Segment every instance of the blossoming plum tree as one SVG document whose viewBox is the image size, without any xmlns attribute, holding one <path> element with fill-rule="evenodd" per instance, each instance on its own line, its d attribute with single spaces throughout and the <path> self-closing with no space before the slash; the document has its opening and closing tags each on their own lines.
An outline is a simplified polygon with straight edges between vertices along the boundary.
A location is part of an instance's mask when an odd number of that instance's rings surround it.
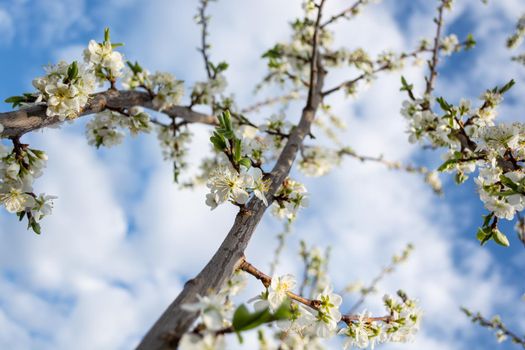
<svg viewBox="0 0 525 350">
<path fill-rule="evenodd" d="M 289 228 L 309 199 L 307 188 L 289 175 L 296 157 L 297 168 L 309 177 L 326 175 L 347 157 L 384 164 L 388 168 L 420 174 L 436 193 L 442 192 L 438 172 L 454 172 L 457 183 L 463 183 L 472 175 L 487 211 L 476 235 L 481 244 L 491 241 L 504 246 L 511 244 L 508 238 L 498 227 L 499 221 L 517 219 L 516 228 L 523 242 L 525 223 L 519 213 L 525 208 L 525 125 L 521 123 L 506 124 L 497 122 L 497 108 L 514 82 L 503 82 L 498 86 L 481 92 L 480 103 L 463 99 L 456 105 L 433 93 L 440 59 L 459 51 L 473 49 L 476 40 L 470 35 L 460 40 L 456 35 L 443 36 L 442 30 L 446 12 L 452 10 L 452 0 L 437 0 L 428 6 L 437 6 L 434 38 L 423 39 L 411 52 L 384 52 L 374 59 L 362 48 L 351 50 L 333 45 L 332 24 L 357 16 L 372 0 L 358 0 L 334 14 L 324 15 L 326 0 L 305 0 L 303 16 L 291 23 L 291 38 L 268 49 L 262 56 L 268 63 L 268 72 L 259 86 L 277 84 L 285 92 L 280 96 L 240 109 L 233 98 L 225 95 L 227 62 L 212 62 L 208 40 L 208 0 L 201 0 L 196 20 L 202 29 L 201 49 L 207 80 L 187 86 L 168 72 L 149 72 L 137 62 L 127 61 L 118 50 L 122 44 L 112 42 L 109 29 L 105 30 L 102 42 L 91 40 L 84 52 L 82 61 L 62 62 L 46 67 L 44 76 L 32 80 L 35 91 L 5 99 L 19 110 L 0 114 L 0 134 L 4 142 L 0 143 L 0 203 L 37 234 L 41 233 L 40 221 L 52 213 L 54 196 L 34 193 L 34 181 L 43 174 L 47 157 L 44 151 L 32 149 L 21 141 L 22 136 L 31 131 L 94 114 L 86 129 L 88 143 L 98 148 L 118 145 L 127 134 L 156 133 L 164 158 L 173 164 L 174 181 L 190 186 L 206 185 L 209 191 L 204 200 L 212 210 L 221 205 L 234 205 L 239 209 L 231 229 L 218 250 L 203 270 L 189 282 L 139 344 L 138 349 L 224 349 L 227 335 L 234 332 L 242 343 L 242 332 L 256 328 L 261 349 L 322 349 L 322 340 L 333 336 L 345 339 L 343 347 L 372 348 L 378 343 L 410 341 L 418 330 L 422 314 L 416 302 L 401 290 L 395 297 L 384 295 L 385 313 L 380 315 L 357 311 L 380 280 L 407 259 L 412 248 L 411 244 L 367 286 L 349 285 L 344 292 L 358 292 L 361 296 L 348 313 L 341 312 L 344 293 L 335 293 L 326 268 L 329 253 L 303 243 L 300 255 L 306 267 L 302 281 L 291 275 L 265 274 L 250 263 L 243 253 L 267 208 Z M 373 82 L 382 72 L 398 71 L 408 64 L 423 62 L 428 64 L 425 89 L 419 92 L 403 77 L 400 86 L 407 96 L 401 111 L 407 125 L 408 141 L 443 151 L 444 162 L 436 171 L 358 153 L 338 140 L 336 130 L 344 127 L 344 123 L 332 113 L 327 97 L 340 94 L 342 98 L 357 95 L 360 84 Z M 191 146 L 192 124 L 209 125 L 212 151 L 202 163 L 200 173 L 183 181 L 187 150 Z M 292 123 L 282 108 L 260 123 L 250 119 L 253 111 L 273 106 L 285 106 L 292 101 L 304 101 L 299 123 Z M 252 305 L 238 304 L 235 298 L 249 276 L 261 281 L 262 291 L 251 300 Z M 489 321 L 465 309 L 466 314 L 481 325 L 498 329 L 498 339 L 511 334 L 516 343 L 525 344 L 524 340 L 503 327 L 501 322 Z M 352 67 L 359 73 L 331 87 L 325 85 L 325 77 L 341 67 Z M 525 35 L 525 20 L 522 16 L 507 43 L 510 48 L 517 47 Z M 334 145 L 323 144 L 315 138 L 312 130 L 314 126 L 325 133 Z M 272 265 L 274 269 L 285 241 L 283 233 Z M 181 103 L 185 91 L 189 91 L 189 104 Z M 196 106 L 207 107 L 208 113 L 195 111 Z M 525 63 L 522 54 L 513 60 Z M 155 119 L 149 111 L 160 111 Z"/>
</svg>

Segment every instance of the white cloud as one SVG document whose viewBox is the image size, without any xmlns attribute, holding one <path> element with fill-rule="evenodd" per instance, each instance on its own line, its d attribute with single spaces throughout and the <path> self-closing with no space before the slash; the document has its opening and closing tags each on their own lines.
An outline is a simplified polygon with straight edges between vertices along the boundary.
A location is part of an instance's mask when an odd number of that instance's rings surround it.
<svg viewBox="0 0 525 350">
<path fill-rule="evenodd" d="M 0 44 L 6 44 L 10 43 L 12 39 L 15 34 L 15 29 L 13 23 L 13 21 L 11 17 L 7 11 L 0 7 Z"/>
</svg>

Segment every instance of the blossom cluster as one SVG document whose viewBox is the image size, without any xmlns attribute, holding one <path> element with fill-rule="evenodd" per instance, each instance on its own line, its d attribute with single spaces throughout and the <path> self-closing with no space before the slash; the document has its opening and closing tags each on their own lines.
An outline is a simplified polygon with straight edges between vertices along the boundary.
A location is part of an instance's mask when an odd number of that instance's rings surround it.
<svg viewBox="0 0 525 350">
<path fill-rule="evenodd" d="M 56 197 L 44 194 L 36 195 L 33 191 L 33 181 L 42 174 L 42 169 L 46 166 L 47 156 L 43 151 L 32 149 L 22 144 L 16 143 L 14 147 L 8 148 L 0 143 L 0 203 L 5 207 L 8 212 L 17 214 L 21 221 L 26 215 L 28 222 L 28 228 L 30 228 L 36 233 L 40 234 L 40 220 L 51 213 L 53 205 L 53 201 Z"/>
<path fill-rule="evenodd" d="M 153 107 L 160 111 L 166 110 L 175 105 L 179 104 L 184 92 L 182 81 L 176 79 L 172 74 L 165 72 L 157 72 L 152 74 L 147 70 L 143 69 L 138 63 L 134 63 L 128 62 L 122 78 L 122 85 L 126 88 L 132 90 L 139 88 L 145 89 L 153 96 Z"/>
<path fill-rule="evenodd" d="M 149 115 L 140 107 L 136 106 L 130 108 L 126 111 L 118 112 L 120 111 L 107 110 L 96 114 L 94 118 L 86 125 L 86 133 L 89 144 L 98 147 L 102 146 L 109 147 L 120 144 L 125 136 L 123 129 L 129 130 L 130 134 L 134 136 L 141 132 L 149 132 L 152 128 Z"/>
<path fill-rule="evenodd" d="M 516 25 L 515 31 L 514 32 L 507 40 L 507 47 L 512 49 L 518 47 L 521 43 L 522 42 L 524 37 L 525 37 L 525 14 L 519 18 L 519 19 Z"/>
<path fill-rule="evenodd" d="M 57 117 L 62 121 L 66 119 L 74 119 L 81 113 L 95 89 L 96 81 L 101 85 L 107 80 L 114 86 L 116 78 L 120 77 L 124 66 L 122 55 L 113 49 L 117 46 L 109 41 L 109 30 L 105 29 L 105 40 L 101 43 L 91 40 L 84 52 L 84 64 L 80 64 L 75 61 L 70 64 L 62 61 L 55 65 L 50 65 L 45 68 L 46 74 L 33 80 L 33 85 L 39 92 L 32 94 L 26 94 L 21 97 L 15 96 L 7 100 L 15 105 L 43 104 L 47 106 L 46 114 L 51 117 Z"/>
<path fill-rule="evenodd" d="M 188 151 L 188 144 L 191 140 L 192 135 L 189 129 L 180 127 L 173 127 L 173 125 L 163 126 L 165 125 L 157 125 L 156 127 L 157 137 L 162 150 L 164 160 L 169 161 L 173 163 L 173 169 L 174 181 L 177 182 L 182 169 L 183 169 L 187 166 L 186 159 Z"/>
<path fill-rule="evenodd" d="M 289 221 L 293 221 L 296 219 L 297 213 L 300 209 L 308 206 L 309 200 L 306 187 L 302 184 L 289 178 L 286 178 L 283 183 L 276 192 L 272 208 L 272 214 L 281 219 L 285 219 Z"/>
<path fill-rule="evenodd" d="M 267 206 L 268 204 L 266 196 L 269 186 L 268 180 L 264 179 L 262 171 L 258 168 L 252 168 L 248 171 L 243 166 L 240 172 L 228 166 L 220 166 L 212 171 L 208 180 L 207 185 L 211 192 L 206 195 L 206 203 L 211 209 L 215 209 L 219 205 L 227 201 L 240 205 L 246 204 L 252 194 L 259 199 Z"/>
<path fill-rule="evenodd" d="M 66 62 L 62 61 L 55 65 L 50 65 L 45 68 L 46 75 L 33 80 L 33 86 L 39 91 L 34 95 L 35 99 L 29 103 L 45 103 L 47 106 L 46 114 L 50 117 L 56 116 L 62 121 L 66 119 L 73 119 L 78 116 L 88 101 L 90 94 L 94 91 L 95 77 L 89 67 L 82 64 L 78 64 L 76 61 L 68 65 Z"/>
<path fill-rule="evenodd" d="M 231 298 L 238 294 L 246 285 L 246 279 L 243 272 L 237 272 L 216 295 L 206 296 L 198 296 L 198 301 L 194 303 L 182 305 L 186 311 L 199 312 L 199 316 L 205 331 L 198 334 L 186 333 L 182 338 L 179 344 L 179 349 L 184 350 L 208 350 L 206 349 L 220 350 L 227 349 L 223 335 L 217 335 L 215 332 L 232 325 L 232 321 L 234 308 Z"/>
<path fill-rule="evenodd" d="M 441 39 L 441 52 L 446 56 L 450 55 L 454 52 L 459 51 L 461 48 L 458 38 L 455 34 L 451 34 Z"/>
<path fill-rule="evenodd" d="M 435 148 L 444 147 L 449 151 L 444 155 L 444 162 L 438 170 L 452 172 L 456 172 L 456 182 L 461 183 L 467 179 L 469 174 L 479 171 L 475 181 L 477 185 L 480 198 L 495 218 L 490 219 L 504 218 L 510 220 L 525 207 L 525 174 L 522 164 L 525 159 L 525 125 L 521 123 L 508 124 L 504 123 L 495 124 L 497 114 L 496 107 L 502 102 L 504 93 L 512 87 L 513 80 L 502 87 L 486 91 L 480 98 L 482 102 L 476 109 L 469 100 L 462 99 L 458 105 L 453 105 L 442 98 L 436 99 L 443 112 L 442 116 L 433 111 L 433 101 L 428 97 L 421 99 L 412 98 L 404 102 L 401 112 L 408 122 L 409 141 L 426 143 Z M 502 239 L 495 239 L 499 244 L 508 245 L 507 241 L 496 228 L 497 220 L 491 226 L 487 221 L 478 237 L 483 243 L 486 237 L 490 238 L 498 236 Z M 405 81 L 403 89 L 410 90 Z"/>
<path fill-rule="evenodd" d="M 337 152 L 324 147 L 316 146 L 312 146 L 304 149 L 301 160 L 298 164 L 299 169 L 307 176 L 315 177 L 319 177 L 327 174 L 336 166 L 340 163 L 340 158 Z"/>
<path fill-rule="evenodd" d="M 342 302 L 341 296 L 332 292 L 332 287 L 326 287 L 321 293 L 317 294 L 316 300 L 318 305 L 314 308 L 300 303 L 291 303 L 290 308 L 290 317 L 284 320 L 278 321 L 277 326 L 287 335 L 294 334 L 302 336 L 326 338 L 334 335 L 337 331 L 337 325 L 342 318 L 339 308 Z M 254 299 L 255 301 L 254 306 L 256 310 L 261 310 L 267 308 L 273 311 L 277 310 L 280 306 L 288 300 L 289 294 L 297 284 L 294 276 L 289 274 L 281 276 L 276 275 L 272 277 L 270 285 L 266 291 Z"/>
<path fill-rule="evenodd" d="M 362 349 L 369 347 L 373 349 L 376 344 L 388 342 L 410 342 L 419 329 L 422 314 L 415 300 L 409 299 L 404 292 L 398 291 L 399 302 L 389 295 L 385 295 L 383 299 L 388 316 L 380 319 L 372 318 L 370 313 L 365 311 L 348 323 L 347 328 L 340 330 L 339 334 L 349 336 L 343 348 L 356 347 Z"/>
<path fill-rule="evenodd" d="M 321 292 L 326 288 L 330 286 L 330 279 L 327 270 L 329 259 L 330 248 L 328 247 L 324 250 L 316 246 L 309 248 L 304 240 L 301 240 L 299 254 L 303 260 L 305 271 L 303 276 L 304 280 L 304 287 L 310 286 L 310 295 L 314 295 Z"/>
<path fill-rule="evenodd" d="M 183 92 L 182 82 L 175 79 L 171 74 L 158 72 L 151 75 L 137 63 L 128 62 L 126 72 L 123 55 L 115 49 L 123 44 L 111 43 L 109 29 L 105 29 L 103 42 L 90 41 L 83 53 L 83 63 L 73 62 L 69 64 L 64 61 L 45 67 L 45 75 L 37 78 L 32 82 L 37 91 L 5 99 L 15 107 L 28 107 L 34 105 L 42 105 L 46 107 L 46 115 L 62 121 L 75 119 L 86 109 L 97 83 L 101 86 L 108 81 L 111 89 L 116 89 L 117 79 L 122 79 L 122 85 L 131 89 L 144 88 L 151 97 L 153 107 L 158 110 L 165 110 L 180 102 Z M 35 231 L 39 230 L 38 221 L 50 212 L 52 196 L 34 196 L 31 185 L 33 178 L 40 174 L 40 167 L 34 164 L 45 163 L 44 152 L 29 149 L 26 144 L 21 146 L 20 144 L 8 153 L 2 145 L 2 169 L 10 169 L 2 172 L 2 202 L 10 212 L 23 213 L 27 214 L 30 224 Z M 148 113 L 138 106 L 119 108 L 108 108 L 97 114 L 87 125 L 86 132 L 88 143 L 97 147 L 104 146 L 108 147 L 121 143 L 124 137 L 124 130 L 128 130 L 131 135 L 151 131 L 153 123 Z M 173 124 L 169 125 L 160 123 L 157 129 L 159 140 L 163 149 L 164 157 L 173 161 L 177 169 L 184 165 L 182 158 L 186 152 L 185 144 L 189 138 L 188 132 L 178 130 L 172 117 Z M 20 170 L 19 181 L 14 181 L 15 166 Z"/>
<path fill-rule="evenodd" d="M 386 295 L 384 301 L 387 317 L 373 317 L 367 311 L 357 315 L 341 315 L 340 308 L 343 301 L 341 296 L 333 292 L 332 286 L 328 286 L 317 294 L 315 299 L 309 300 L 292 293 L 298 283 L 293 275 L 274 275 L 263 292 L 251 300 L 253 303 L 254 313 L 250 315 L 250 311 L 243 305 L 235 308 L 232 299 L 245 285 L 244 275 L 237 272 L 219 293 L 209 296 L 198 296 L 198 302 L 182 306 L 186 310 L 199 313 L 198 326 L 191 332 L 184 335 L 179 345 L 182 350 L 201 349 L 225 349 L 224 334 L 235 330 L 241 340 L 241 331 L 266 325 L 275 330 L 274 338 L 268 338 L 260 328 L 258 338 L 262 349 L 272 350 L 283 349 L 323 349 L 321 340 L 338 335 L 345 337 L 344 350 L 350 346 L 360 348 L 374 347 L 378 343 L 411 341 L 419 328 L 421 313 L 414 300 L 409 299 L 404 292 L 398 292 L 398 300 Z M 345 327 L 338 326 L 344 322 Z"/>
<path fill-rule="evenodd" d="M 83 52 L 85 62 L 92 70 L 100 86 L 102 86 L 105 81 L 109 81 L 113 86 L 117 78 L 118 78 L 122 75 L 122 70 L 124 67 L 124 60 L 122 54 L 113 49 L 123 44 L 111 44 L 109 30 L 107 27 L 104 34 L 104 40 L 102 43 L 98 43 L 94 40 L 90 41 L 87 48 Z"/>
</svg>

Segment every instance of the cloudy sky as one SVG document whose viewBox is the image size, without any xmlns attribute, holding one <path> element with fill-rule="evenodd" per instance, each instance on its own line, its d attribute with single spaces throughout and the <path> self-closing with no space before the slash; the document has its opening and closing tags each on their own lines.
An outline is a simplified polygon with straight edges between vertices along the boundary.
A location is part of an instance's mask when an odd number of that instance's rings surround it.
<svg viewBox="0 0 525 350">
<path fill-rule="evenodd" d="M 172 183 L 170 165 L 163 162 L 154 134 L 128 140 L 120 147 L 99 151 L 86 144 L 83 119 L 74 124 L 29 135 L 23 140 L 48 153 L 50 159 L 44 176 L 36 182 L 37 190 L 58 195 L 54 214 L 43 222 L 43 234 L 37 237 L 5 212 L 0 213 L 0 349 L 128 349 L 133 347 L 178 292 L 183 282 L 198 272 L 219 245 L 233 221 L 235 210 L 224 206 L 212 212 L 204 205 L 205 189 L 182 190 Z M 311 193 L 311 206 L 300 214 L 278 271 L 300 273 L 298 245 L 300 238 L 322 247 L 332 246 L 331 276 L 337 289 L 354 280 L 368 281 L 409 241 L 417 247 L 410 261 L 380 285 L 380 291 L 393 293 L 400 288 L 420 300 L 426 316 L 421 331 L 413 345 L 384 345 L 383 349 L 513 349 L 512 343 L 497 344 L 488 331 L 472 327 L 458 310 L 461 304 L 489 315 L 499 312 L 510 327 L 522 333 L 525 329 L 525 303 L 519 299 L 525 291 L 525 251 L 512 231 L 512 222 L 502 226 L 512 241 L 508 250 L 490 243 L 481 249 L 475 241 L 475 231 L 484 210 L 471 181 L 459 188 L 445 175 L 445 197 L 438 197 L 415 175 L 391 172 L 380 166 L 347 160 L 334 172 L 321 179 L 302 178 Z M 31 90 L 31 80 L 42 73 L 42 65 L 62 59 L 76 60 L 89 39 L 100 39 L 104 26 L 111 26 L 113 40 L 125 42 L 124 55 L 150 69 L 169 71 L 189 84 L 205 77 L 198 51 L 199 33 L 193 19 L 197 2 L 186 0 L 113 0 L 1 0 L 0 5 L 0 47 L 2 78 L 0 93 L 3 98 Z M 457 33 L 460 38 L 472 32 L 479 44 L 475 50 L 455 55 L 440 66 L 437 93 L 457 102 L 461 96 L 476 99 L 483 90 L 515 78 L 517 82 L 501 110 L 501 119 L 524 121 L 525 70 L 512 62 L 503 42 L 525 7 L 521 0 L 490 0 L 487 6 L 476 0 L 459 0 L 454 12 L 447 15 L 446 33 Z M 213 21 L 211 26 L 212 58 L 230 62 L 228 91 L 235 94 L 241 107 L 255 101 L 252 90 L 266 69 L 259 55 L 276 42 L 288 38 L 288 22 L 300 13 L 300 0 L 223 0 L 211 6 Z M 342 140 L 360 152 L 434 167 L 440 163 L 439 155 L 408 144 L 403 119 L 400 115 L 399 73 L 382 75 L 373 85 L 363 90 L 357 99 L 342 100 L 340 95 L 328 101 L 349 127 Z M 370 6 L 358 20 L 338 25 L 336 42 L 351 49 L 366 47 L 374 55 L 385 49 L 411 50 L 421 37 L 429 37 L 434 30 L 432 18 L 436 2 L 425 0 L 385 0 L 383 4 Z M 261 223 L 248 250 L 247 257 L 262 269 L 267 269 L 281 225 L 270 216 Z M 207 128 L 197 126 L 189 160 L 194 166 L 208 150 Z M 421 87 L 423 74 L 421 68 L 409 67 L 402 73 Z M 346 0 L 329 0 L 328 13 L 351 4 Z M 367 308 L 376 311 L 381 294 L 371 298 Z M 258 292 L 260 286 L 252 280 L 249 291 Z M 341 75 L 330 78 L 329 84 L 337 82 Z M 10 106 L 2 104 L 0 110 L 7 111 Z"/>
</svg>

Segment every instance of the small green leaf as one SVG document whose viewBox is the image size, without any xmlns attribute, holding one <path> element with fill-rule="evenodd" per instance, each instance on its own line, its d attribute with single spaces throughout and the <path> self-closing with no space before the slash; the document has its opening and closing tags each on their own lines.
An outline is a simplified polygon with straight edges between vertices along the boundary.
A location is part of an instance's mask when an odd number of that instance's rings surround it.
<svg viewBox="0 0 525 350">
<path fill-rule="evenodd" d="M 451 112 L 450 111 L 452 107 L 443 97 L 437 97 L 436 100 L 442 109 L 447 112 Z"/>
<path fill-rule="evenodd" d="M 510 179 L 507 177 L 503 175 L 501 175 L 500 178 L 501 183 L 515 191 L 519 191 L 519 186 Z"/>
<path fill-rule="evenodd" d="M 247 169 L 250 169 L 251 165 L 251 161 L 250 159 L 245 157 L 238 161 L 239 165 L 243 166 Z"/>
<path fill-rule="evenodd" d="M 439 166 L 437 170 L 440 172 L 451 170 L 456 163 L 458 163 L 458 160 L 456 159 L 448 159 L 448 160 L 444 162 L 441 166 Z"/>
<path fill-rule="evenodd" d="M 130 62 L 132 61 L 128 61 L 126 62 L 128 66 L 132 71 L 135 74 L 137 74 L 143 71 L 142 67 L 139 65 L 137 61 L 135 61 L 135 63 Z"/>
<path fill-rule="evenodd" d="M 219 133 L 215 131 L 214 131 L 212 136 L 210 138 L 211 143 L 212 143 L 216 150 L 221 151 L 225 150 L 227 147 L 226 141 L 223 136 Z"/>
<path fill-rule="evenodd" d="M 411 91 L 413 89 L 413 85 L 408 83 L 403 75 L 402 77 L 401 75 L 401 80 L 402 86 L 400 90 L 401 91 Z"/>
<path fill-rule="evenodd" d="M 489 224 L 494 215 L 494 212 L 492 212 L 488 214 L 482 217 L 484 218 L 483 224 L 483 227 L 488 227 Z"/>
<path fill-rule="evenodd" d="M 291 315 L 291 312 L 290 307 L 291 301 L 287 298 L 274 313 L 273 316 L 274 320 L 279 320 L 290 319 Z"/>
<path fill-rule="evenodd" d="M 510 245 L 510 243 L 508 239 L 505 234 L 504 234 L 498 229 L 496 228 L 492 230 L 493 236 L 493 238 L 496 243 L 505 247 L 509 247 Z"/>
<path fill-rule="evenodd" d="M 478 229 L 477 235 L 477 239 L 480 241 L 480 245 L 482 246 L 491 239 L 492 239 L 493 234 L 492 233 L 492 229 L 489 227 L 485 228 L 482 228 Z"/>
<path fill-rule="evenodd" d="M 260 325 L 278 320 L 286 319 L 290 319 L 290 300 L 288 299 L 272 314 L 268 308 L 250 313 L 244 304 L 240 305 L 235 311 L 232 322 L 232 326 L 237 333 L 255 328 Z"/>
<path fill-rule="evenodd" d="M 497 91 L 501 94 L 503 94 L 512 88 L 515 84 L 515 80 L 513 79 L 512 79 L 502 87 Z"/>
<path fill-rule="evenodd" d="M 104 42 L 109 42 L 110 40 L 110 31 L 109 27 L 106 27 L 104 31 Z"/>
<path fill-rule="evenodd" d="M 238 332 L 249 330 L 257 327 L 260 325 L 271 321 L 272 317 L 270 312 L 268 308 L 252 313 L 251 314 L 243 303 L 242 305 L 238 307 L 233 316 L 232 325 L 235 331 Z"/>
<path fill-rule="evenodd" d="M 239 139 L 234 139 L 233 145 L 234 145 L 233 151 L 234 161 L 237 163 L 239 163 L 242 157 L 241 151 L 242 153 L 241 144 L 241 140 Z"/>
<path fill-rule="evenodd" d="M 77 61 L 73 61 L 69 66 L 67 72 L 67 80 L 70 82 L 74 81 L 78 76 L 78 65 Z"/>
<path fill-rule="evenodd" d="M 228 131 L 233 131 L 233 126 L 231 118 L 231 114 L 230 114 L 229 110 L 226 110 L 223 114 L 224 124 Z"/>
<path fill-rule="evenodd" d="M 475 47 L 476 43 L 476 41 L 473 36 L 472 34 L 468 34 L 465 43 L 465 49 L 468 50 L 469 50 Z"/>
<path fill-rule="evenodd" d="M 462 172 L 458 171 L 455 176 L 455 180 L 456 184 L 461 184 L 467 180 L 469 178 Z"/>
<path fill-rule="evenodd" d="M 39 223 L 38 223 L 33 219 L 31 219 L 30 224 L 32 229 L 36 234 L 40 235 L 41 233 L 41 228 Z"/>
<path fill-rule="evenodd" d="M 215 70 L 216 73 L 220 73 L 226 70 L 229 66 L 227 62 L 220 62 L 217 66 Z"/>
</svg>

